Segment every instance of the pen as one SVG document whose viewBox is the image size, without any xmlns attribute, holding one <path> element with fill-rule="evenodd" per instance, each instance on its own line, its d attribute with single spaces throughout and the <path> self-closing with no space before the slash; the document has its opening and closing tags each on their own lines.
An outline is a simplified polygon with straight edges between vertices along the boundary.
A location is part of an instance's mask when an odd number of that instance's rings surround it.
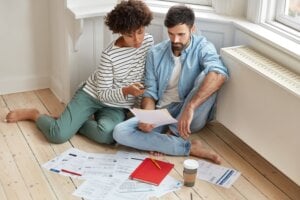
<svg viewBox="0 0 300 200">
<path fill-rule="evenodd" d="M 139 158 L 132 158 L 130 159 L 137 160 L 143 161 L 143 159 Z"/>
<path fill-rule="evenodd" d="M 193 200 L 193 195 L 194 194 L 190 193 L 190 200 Z"/>
<path fill-rule="evenodd" d="M 137 87 L 141 90 L 147 89 L 147 87 L 143 86 L 142 86 Z"/>
<path fill-rule="evenodd" d="M 149 88 L 145 85 L 141 84 L 137 86 L 140 90 Z"/>
<path fill-rule="evenodd" d="M 61 169 L 62 172 L 68 173 L 74 175 L 81 176 L 81 174 L 71 171 L 65 169 Z"/>
<path fill-rule="evenodd" d="M 59 170 L 52 168 L 51 167 L 50 171 L 58 173 L 61 172 Z"/>
<path fill-rule="evenodd" d="M 161 168 L 157 162 L 152 158 L 150 158 L 153 163 L 157 166 L 157 168 L 161 169 Z"/>
</svg>

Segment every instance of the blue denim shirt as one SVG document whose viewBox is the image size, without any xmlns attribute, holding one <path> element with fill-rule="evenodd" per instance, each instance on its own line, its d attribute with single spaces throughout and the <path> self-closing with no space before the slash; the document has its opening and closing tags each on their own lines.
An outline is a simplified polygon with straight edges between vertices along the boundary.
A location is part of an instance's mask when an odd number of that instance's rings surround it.
<svg viewBox="0 0 300 200">
<path fill-rule="evenodd" d="M 197 35 L 192 35 L 190 43 L 188 47 L 184 50 L 181 53 L 180 59 L 182 64 L 182 68 L 178 84 L 178 91 L 180 100 L 183 101 L 192 89 L 194 86 L 194 82 L 200 73 L 203 72 L 207 74 L 212 71 L 222 74 L 228 78 L 229 77 L 228 70 L 224 65 L 219 57 L 213 44 L 207 41 L 205 37 Z M 174 67 L 174 62 L 170 39 L 160 43 L 151 48 L 151 49 L 148 53 L 146 60 L 145 84 L 147 89 L 144 94 L 144 97 L 151 97 L 158 101 L 158 103 L 167 87 L 170 78 Z"/>
</svg>

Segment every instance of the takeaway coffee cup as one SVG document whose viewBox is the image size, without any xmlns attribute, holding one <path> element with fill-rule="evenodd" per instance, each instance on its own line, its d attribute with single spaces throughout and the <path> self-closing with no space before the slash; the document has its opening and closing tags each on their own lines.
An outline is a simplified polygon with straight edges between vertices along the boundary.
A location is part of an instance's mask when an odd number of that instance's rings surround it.
<svg viewBox="0 0 300 200">
<path fill-rule="evenodd" d="M 183 173 L 184 185 L 188 187 L 193 187 L 195 183 L 197 174 L 197 170 L 199 166 L 198 162 L 196 160 L 190 159 L 188 159 L 184 161 L 183 166 L 184 166 Z"/>
</svg>

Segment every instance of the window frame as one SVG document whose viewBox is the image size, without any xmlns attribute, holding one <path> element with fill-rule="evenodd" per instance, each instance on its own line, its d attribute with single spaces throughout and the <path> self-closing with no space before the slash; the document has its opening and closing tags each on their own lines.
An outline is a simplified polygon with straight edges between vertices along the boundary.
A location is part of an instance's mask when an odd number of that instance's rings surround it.
<svg viewBox="0 0 300 200">
<path fill-rule="evenodd" d="M 278 22 L 295 29 L 295 30 L 300 31 L 300 25 L 299 21 L 297 24 L 297 21 L 291 17 L 290 17 L 285 14 L 286 12 L 286 2 L 287 4 L 288 0 L 283 0 L 279 1 L 277 0 L 276 3 L 276 9 L 275 20 L 278 21 Z"/>
<path fill-rule="evenodd" d="M 208 6 L 212 6 L 212 0 L 158 0 L 160 1 L 169 2 L 182 3 L 186 4 L 199 5 Z"/>
<path fill-rule="evenodd" d="M 248 1 L 247 14 L 247 19 L 254 23 L 259 25 L 267 29 L 291 40 L 299 44 L 300 40 L 300 32 L 297 30 L 276 19 L 276 13 L 278 10 L 278 2 L 285 2 L 285 0 L 250 0 L 252 1 Z"/>
</svg>

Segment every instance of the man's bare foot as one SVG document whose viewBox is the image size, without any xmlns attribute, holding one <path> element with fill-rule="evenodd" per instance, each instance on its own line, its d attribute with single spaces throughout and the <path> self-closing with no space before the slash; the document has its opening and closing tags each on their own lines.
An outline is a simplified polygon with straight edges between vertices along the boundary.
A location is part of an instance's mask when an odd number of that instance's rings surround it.
<svg viewBox="0 0 300 200">
<path fill-rule="evenodd" d="M 221 158 L 217 154 L 212 151 L 205 148 L 202 144 L 200 140 L 192 140 L 191 143 L 191 147 L 190 154 L 197 157 L 211 160 L 212 161 L 217 164 L 220 164 L 221 162 Z"/>
<path fill-rule="evenodd" d="M 12 111 L 11 111 L 7 114 L 6 119 L 5 121 L 9 123 L 20 121 L 28 120 L 35 121 L 37 120 L 40 115 L 39 111 L 36 109 L 17 109 Z"/>
</svg>

